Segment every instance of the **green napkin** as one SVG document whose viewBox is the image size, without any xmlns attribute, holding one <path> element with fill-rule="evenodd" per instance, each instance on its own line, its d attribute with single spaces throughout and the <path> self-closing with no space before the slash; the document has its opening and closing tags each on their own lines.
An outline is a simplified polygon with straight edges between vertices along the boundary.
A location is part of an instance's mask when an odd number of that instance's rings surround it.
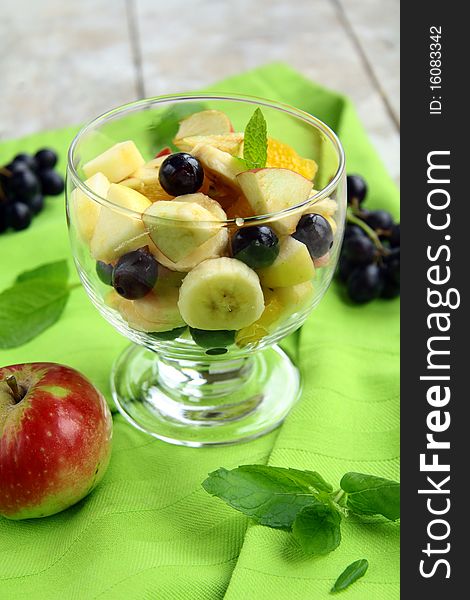
<svg viewBox="0 0 470 600">
<path fill-rule="evenodd" d="M 365 524 L 349 518 L 343 527 L 343 541 L 338 550 L 328 556 L 314 559 L 303 557 L 289 534 L 252 525 L 246 518 L 204 492 L 200 484 L 208 472 L 220 466 L 229 468 L 253 462 L 318 470 L 336 483 L 344 471 L 353 470 L 397 478 L 398 472 L 399 435 L 398 367 L 399 301 L 377 301 L 365 307 L 351 306 L 342 299 L 340 288 L 335 283 L 297 337 L 299 362 L 304 378 L 303 398 L 280 429 L 258 440 L 233 447 L 196 449 L 169 446 L 131 428 L 119 415 L 115 415 L 114 446 L 110 467 L 101 485 L 88 498 L 61 514 L 41 520 L 13 522 L 0 518 L 0 598 L 66 599 L 153 599 L 172 600 L 275 598 L 300 600 L 328 598 L 331 585 L 343 569 L 354 560 L 365 557 L 371 562 L 367 575 L 342 594 L 344 598 L 390 600 L 399 598 L 399 565 L 398 526 L 370 519 Z M 283 64 L 273 64 L 216 84 L 211 90 L 246 93 L 284 101 L 312 113 L 329 123 L 339 134 L 346 151 L 349 172 L 359 172 L 367 178 L 370 188 L 369 205 L 398 211 L 398 193 L 369 142 L 348 100 L 309 82 Z M 109 397 L 108 375 L 112 362 L 127 343 L 98 314 L 82 289 L 75 289 L 60 322 L 22 348 L 0 352 L 0 365 L 41 360 L 61 362 L 81 370 Z M 62 198 L 49 198 L 46 208 L 29 230 L 0 236 L 0 290 L 10 284 L 20 271 L 70 255 Z M 65 169 L 66 150 L 76 128 L 38 134 L 0 145 L 0 165 L 18 151 L 33 151 L 48 144 L 61 152 L 60 168 Z"/>
</svg>

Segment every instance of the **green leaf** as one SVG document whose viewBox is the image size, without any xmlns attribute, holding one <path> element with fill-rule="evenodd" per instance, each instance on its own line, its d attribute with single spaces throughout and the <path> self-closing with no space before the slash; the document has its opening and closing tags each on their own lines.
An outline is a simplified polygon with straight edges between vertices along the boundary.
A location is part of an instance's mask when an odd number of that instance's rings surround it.
<svg viewBox="0 0 470 600">
<path fill-rule="evenodd" d="M 332 593 L 336 593 L 345 589 L 360 578 L 365 574 L 368 568 L 369 564 L 366 559 L 360 559 L 350 564 L 341 574 L 336 581 L 331 590 Z"/>
<path fill-rule="evenodd" d="M 357 513 L 373 515 L 378 514 L 382 515 L 388 519 L 394 521 L 400 517 L 400 484 L 394 481 L 370 475 L 351 472 L 345 474 L 340 483 L 341 488 L 348 494 L 346 505 L 349 509 Z"/>
<path fill-rule="evenodd" d="M 311 555 L 319 555 L 326 554 L 336 549 L 339 545 L 341 541 L 341 516 L 339 512 L 331 506 L 319 503 L 313 505 L 304 507 L 297 515 L 293 524 L 292 532 L 295 538 L 300 544 L 305 553 Z"/>
<path fill-rule="evenodd" d="M 258 106 L 250 119 L 245 129 L 244 136 L 244 142 L 243 157 L 245 161 L 247 169 L 263 168 L 266 164 L 267 158 L 267 127 L 265 119 L 262 112 Z"/>
<path fill-rule="evenodd" d="M 44 264 L 34 269 L 23 272 L 16 278 L 16 283 L 37 279 L 52 281 L 65 284 L 67 283 L 69 275 L 69 269 L 66 259 L 54 262 Z"/>
<path fill-rule="evenodd" d="M 319 502 L 315 495 L 319 492 L 329 492 L 333 489 L 319 474 L 315 472 L 260 465 L 244 465 L 232 470 L 221 468 L 209 475 L 202 485 L 207 492 L 220 498 L 237 510 L 253 518 L 260 524 L 276 528 L 290 528 L 298 512 L 306 506 Z"/>
<path fill-rule="evenodd" d="M 161 149 L 166 146 L 174 149 L 173 140 L 178 131 L 180 122 L 185 118 L 195 113 L 206 109 L 205 105 L 200 102 L 192 102 L 190 103 L 175 104 L 162 111 L 158 118 L 152 126 L 152 132 L 153 150 L 156 151 Z"/>
<path fill-rule="evenodd" d="M 67 285 L 45 279 L 31 279 L 17 283 L 0 294 L 0 348 L 11 348 L 19 346 L 34 338 L 58 320 L 68 300 L 69 292 Z"/>
</svg>

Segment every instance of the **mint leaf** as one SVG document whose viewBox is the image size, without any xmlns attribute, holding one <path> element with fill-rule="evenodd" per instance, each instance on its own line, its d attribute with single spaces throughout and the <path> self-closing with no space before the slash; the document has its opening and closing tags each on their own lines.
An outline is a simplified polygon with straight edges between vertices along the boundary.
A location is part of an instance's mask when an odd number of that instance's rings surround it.
<svg viewBox="0 0 470 600">
<path fill-rule="evenodd" d="M 303 508 L 319 501 L 315 495 L 319 492 L 330 492 L 333 488 L 316 472 L 259 465 L 244 465 L 230 471 L 222 468 L 209 474 L 208 478 L 202 484 L 205 490 L 209 493 L 220 498 L 237 510 L 255 519 L 258 523 L 276 528 L 290 528 L 298 512 Z"/>
<path fill-rule="evenodd" d="M 69 268 L 66 260 L 58 261 L 44 264 L 34 269 L 23 272 L 16 279 L 16 283 L 37 279 L 52 281 L 57 281 L 55 282 L 66 284 L 69 276 Z"/>
<path fill-rule="evenodd" d="M 341 517 L 340 513 L 332 507 L 324 504 L 319 503 L 313 505 L 304 507 L 297 515 L 293 524 L 292 530 L 295 538 L 300 544 L 305 553 L 311 555 L 320 555 L 329 553 L 338 547 L 341 541 L 341 531 L 340 529 Z"/>
<path fill-rule="evenodd" d="M 336 593 L 345 589 L 360 578 L 365 574 L 368 568 L 369 564 L 366 559 L 360 559 L 350 564 L 341 574 L 336 581 L 331 590 L 332 593 Z"/>
<path fill-rule="evenodd" d="M 250 119 L 245 129 L 244 136 L 243 156 L 247 170 L 265 167 L 267 159 L 267 127 L 265 119 L 262 112 L 258 106 Z"/>
<path fill-rule="evenodd" d="M 0 294 L 0 348 L 11 348 L 19 346 L 31 340 L 58 320 L 67 302 L 69 294 L 68 285 L 45 279 L 29 279 L 15 284 Z"/>
<path fill-rule="evenodd" d="M 396 482 L 379 477 L 359 473 L 349 472 L 344 475 L 340 483 L 341 488 L 348 494 L 346 504 L 347 507 L 356 513 L 373 515 L 378 514 L 382 515 L 388 519 L 394 521 L 400 517 L 400 484 Z"/>
</svg>

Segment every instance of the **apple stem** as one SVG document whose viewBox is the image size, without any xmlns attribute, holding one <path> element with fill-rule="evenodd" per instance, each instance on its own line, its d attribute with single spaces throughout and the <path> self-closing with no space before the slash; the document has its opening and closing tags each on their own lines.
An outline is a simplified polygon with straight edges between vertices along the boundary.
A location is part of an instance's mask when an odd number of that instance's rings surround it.
<svg viewBox="0 0 470 600">
<path fill-rule="evenodd" d="M 16 404 L 17 403 L 18 403 L 23 399 L 24 395 L 20 390 L 15 376 L 14 375 L 10 375 L 10 376 L 6 378 L 6 382 L 10 388 L 11 391 Z"/>
</svg>

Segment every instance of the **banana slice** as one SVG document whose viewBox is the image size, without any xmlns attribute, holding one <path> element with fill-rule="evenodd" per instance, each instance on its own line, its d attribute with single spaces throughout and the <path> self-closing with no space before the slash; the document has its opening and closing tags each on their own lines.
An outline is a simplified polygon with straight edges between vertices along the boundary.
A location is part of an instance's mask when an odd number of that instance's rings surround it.
<svg viewBox="0 0 470 600">
<path fill-rule="evenodd" d="M 184 202 L 195 203 L 201 206 L 205 209 L 209 211 L 216 219 L 223 221 L 227 219 L 227 216 L 221 205 L 215 200 L 206 195 L 202 193 L 198 192 L 199 193 L 188 194 L 179 196 L 174 198 L 174 202 Z"/>
<path fill-rule="evenodd" d="M 187 137 L 176 141 L 175 143 L 180 150 L 191 153 L 197 145 L 201 144 L 213 146 L 221 151 L 226 152 L 234 156 L 240 156 L 244 138 L 244 133 L 229 133 L 225 135 L 199 135 Z"/>
<path fill-rule="evenodd" d="M 311 206 L 304 210 L 304 214 L 313 213 L 320 214 L 325 217 L 332 217 L 336 212 L 338 207 L 336 201 L 328 197 L 309 205 Z M 316 191 L 312 189 L 312 194 L 316 193 Z"/>
<path fill-rule="evenodd" d="M 226 184 L 237 189 L 240 187 L 237 177 L 245 168 L 241 162 L 236 157 L 213 146 L 205 144 L 199 144 L 192 149 L 192 155 L 197 158 L 202 164 L 205 170 L 214 178 L 221 181 Z"/>
<path fill-rule="evenodd" d="M 187 256 L 175 262 L 166 257 L 154 244 L 150 245 L 150 250 L 160 264 L 173 271 L 182 272 L 188 272 L 200 263 L 208 259 L 224 256 L 228 249 L 229 235 L 226 227 L 222 227 L 215 236 L 208 240 Z M 223 221 L 228 217 L 218 202 L 201 193 L 196 193 L 180 196 L 174 199 L 173 202 L 182 202 L 186 201 L 198 204 L 211 213 L 214 218 Z"/>
<path fill-rule="evenodd" d="M 155 202 L 161 200 L 170 200 L 174 197 L 165 192 L 162 187 L 159 180 L 159 169 L 144 166 L 132 173 L 130 177 L 121 182 L 121 184 L 136 190 L 146 196 L 150 201 Z"/>
<path fill-rule="evenodd" d="M 187 324 L 194 328 L 208 330 L 237 330 L 247 326 L 259 319 L 264 309 L 264 297 L 257 274 L 245 264 L 235 259 L 224 257 L 207 260 L 195 267 L 185 278 L 179 292 L 178 306 L 182 317 Z"/>
<path fill-rule="evenodd" d="M 138 331 L 145 332 L 157 332 L 168 331 L 186 325 L 182 319 L 177 305 L 178 295 L 178 289 L 169 287 L 164 289 L 162 288 L 156 293 L 151 292 L 143 298 L 133 301 L 124 299 L 113 290 L 106 296 L 106 302 L 112 309 L 117 310 L 130 327 Z"/>
</svg>

